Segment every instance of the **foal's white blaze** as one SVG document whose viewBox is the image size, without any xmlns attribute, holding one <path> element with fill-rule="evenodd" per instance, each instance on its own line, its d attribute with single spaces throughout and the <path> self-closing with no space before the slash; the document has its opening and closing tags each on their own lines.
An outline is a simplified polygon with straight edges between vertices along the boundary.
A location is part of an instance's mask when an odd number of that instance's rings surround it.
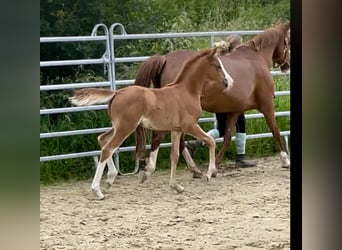
<svg viewBox="0 0 342 250">
<path fill-rule="evenodd" d="M 228 82 L 228 84 L 227 88 L 230 89 L 233 85 L 233 80 L 232 78 L 228 73 L 224 67 L 222 62 L 220 58 L 218 56 L 217 59 L 221 67 L 226 79 Z"/>
<path fill-rule="evenodd" d="M 290 162 L 289 157 L 287 153 L 283 151 L 281 151 L 280 154 L 281 161 L 282 163 L 282 167 L 286 167 L 286 168 L 290 167 Z"/>
</svg>

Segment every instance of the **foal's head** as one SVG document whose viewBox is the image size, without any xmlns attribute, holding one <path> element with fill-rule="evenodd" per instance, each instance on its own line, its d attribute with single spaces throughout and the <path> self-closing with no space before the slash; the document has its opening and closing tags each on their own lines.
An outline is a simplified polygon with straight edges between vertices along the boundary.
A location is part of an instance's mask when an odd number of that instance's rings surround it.
<svg viewBox="0 0 342 250">
<path fill-rule="evenodd" d="M 228 80 L 225 75 L 224 70 L 221 66 L 220 62 L 216 56 L 217 48 L 212 49 L 205 49 L 201 51 L 195 56 L 191 58 L 185 62 L 181 71 L 178 77 L 178 79 L 186 76 L 191 77 L 191 81 L 201 82 L 204 84 L 210 81 L 222 83 L 222 86 L 226 86 Z M 194 74 L 188 74 L 188 72 L 194 72 Z"/>
<path fill-rule="evenodd" d="M 279 24 L 275 27 L 279 30 L 280 34 L 279 41 L 274 51 L 272 59 L 275 67 L 279 66 L 281 71 L 285 72 L 289 69 L 290 65 L 290 55 L 289 42 L 289 38 L 290 22 L 288 22 L 283 24 Z"/>
</svg>

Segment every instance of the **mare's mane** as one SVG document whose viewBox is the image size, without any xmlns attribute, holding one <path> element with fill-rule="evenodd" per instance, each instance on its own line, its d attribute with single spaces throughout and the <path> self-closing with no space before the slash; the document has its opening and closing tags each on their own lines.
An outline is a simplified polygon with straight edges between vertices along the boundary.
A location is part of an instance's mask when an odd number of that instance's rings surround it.
<svg viewBox="0 0 342 250">
<path fill-rule="evenodd" d="M 278 24 L 273 27 L 270 28 L 259 34 L 252 39 L 242 44 L 237 46 L 235 50 L 236 50 L 243 47 L 245 48 L 247 47 L 252 48 L 256 51 L 260 51 L 262 48 L 266 48 L 275 44 L 276 43 L 278 43 L 280 39 L 284 38 L 286 27 L 286 26 L 290 24 L 287 23 L 285 24 Z"/>
</svg>

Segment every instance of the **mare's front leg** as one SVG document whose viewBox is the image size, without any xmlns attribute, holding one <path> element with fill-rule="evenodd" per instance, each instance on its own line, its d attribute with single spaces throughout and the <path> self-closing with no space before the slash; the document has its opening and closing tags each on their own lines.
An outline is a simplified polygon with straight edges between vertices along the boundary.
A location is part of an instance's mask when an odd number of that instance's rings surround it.
<svg viewBox="0 0 342 250">
<path fill-rule="evenodd" d="M 142 183 L 146 181 L 155 170 L 156 169 L 157 155 L 158 157 L 159 148 L 161 141 L 165 136 L 168 132 L 160 131 L 152 131 L 152 141 L 150 154 L 149 156 L 147 165 L 145 167 L 145 171 L 140 171 L 139 174 L 139 179 L 140 183 Z"/>
<path fill-rule="evenodd" d="M 178 131 L 172 131 L 171 134 L 171 154 L 170 152 L 171 168 L 170 181 L 169 183 L 170 187 L 180 193 L 184 191 L 184 188 L 180 185 L 176 183 L 176 171 L 177 165 L 179 158 L 179 149 L 180 139 L 182 135 L 182 133 Z"/>
<path fill-rule="evenodd" d="M 281 141 L 280 133 L 277 125 L 274 113 L 274 107 L 273 102 L 268 104 L 261 107 L 259 111 L 263 113 L 267 123 L 272 132 L 273 136 L 275 140 L 282 164 L 283 169 L 284 168 L 289 168 L 290 166 L 290 160 L 288 155 L 285 151 L 285 150 Z"/>
<path fill-rule="evenodd" d="M 218 168 L 220 163 L 221 163 L 225 152 L 228 147 L 230 146 L 231 142 L 232 135 L 232 131 L 237 121 L 237 119 L 240 114 L 241 113 L 228 113 L 227 115 L 225 128 L 225 132 L 222 146 L 218 154 L 217 154 L 215 162 L 216 168 Z"/>
<path fill-rule="evenodd" d="M 186 133 L 198 139 L 199 139 L 207 144 L 209 151 L 209 160 L 208 169 L 207 173 L 203 176 L 204 179 L 208 181 L 211 177 L 217 173 L 217 170 L 215 166 L 215 148 L 216 144 L 214 139 L 203 131 L 200 126 L 196 123 L 189 127 L 185 133 Z"/>
<path fill-rule="evenodd" d="M 203 177 L 203 173 L 201 171 L 197 166 L 190 154 L 188 149 L 185 147 L 184 138 L 182 135 L 180 142 L 180 149 L 179 149 L 183 156 L 186 162 L 187 166 L 187 167 L 192 174 L 193 174 L 193 178 L 201 178 Z"/>
</svg>

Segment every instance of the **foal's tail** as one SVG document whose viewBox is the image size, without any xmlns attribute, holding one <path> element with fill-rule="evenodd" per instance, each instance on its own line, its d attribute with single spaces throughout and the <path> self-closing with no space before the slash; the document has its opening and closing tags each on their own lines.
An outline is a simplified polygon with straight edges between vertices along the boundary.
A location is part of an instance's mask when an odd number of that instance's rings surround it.
<svg viewBox="0 0 342 250">
<path fill-rule="evenodd" d="M 112 98 L 116 95 L 116 92 L 112 90 L 107 89 L 89 88 L 84 88 L 86 89 L 81 89 L 77 90 L 74 92 L 74 96 L 69 98 L 72 104 L 76 105 L 77 106 L 81 106 L 97 104 L 102 104 L 110 102 Z"/>
<path fill-rule="evenodd" d="M 166 62 L 165 56 L 152 56 L 140 65 L 138 69 L 135 81 L 135 85 L 146 87 L 150 87 L 152 82 L 155 88 L 161 88 L 160 80 L 160 76 Z M 136 144 L 135 159 L 143 159 L 144 157 L 146 141 L 146 131 L 140 124 L 135 131 L 136 139 Z"/>
</svg>

